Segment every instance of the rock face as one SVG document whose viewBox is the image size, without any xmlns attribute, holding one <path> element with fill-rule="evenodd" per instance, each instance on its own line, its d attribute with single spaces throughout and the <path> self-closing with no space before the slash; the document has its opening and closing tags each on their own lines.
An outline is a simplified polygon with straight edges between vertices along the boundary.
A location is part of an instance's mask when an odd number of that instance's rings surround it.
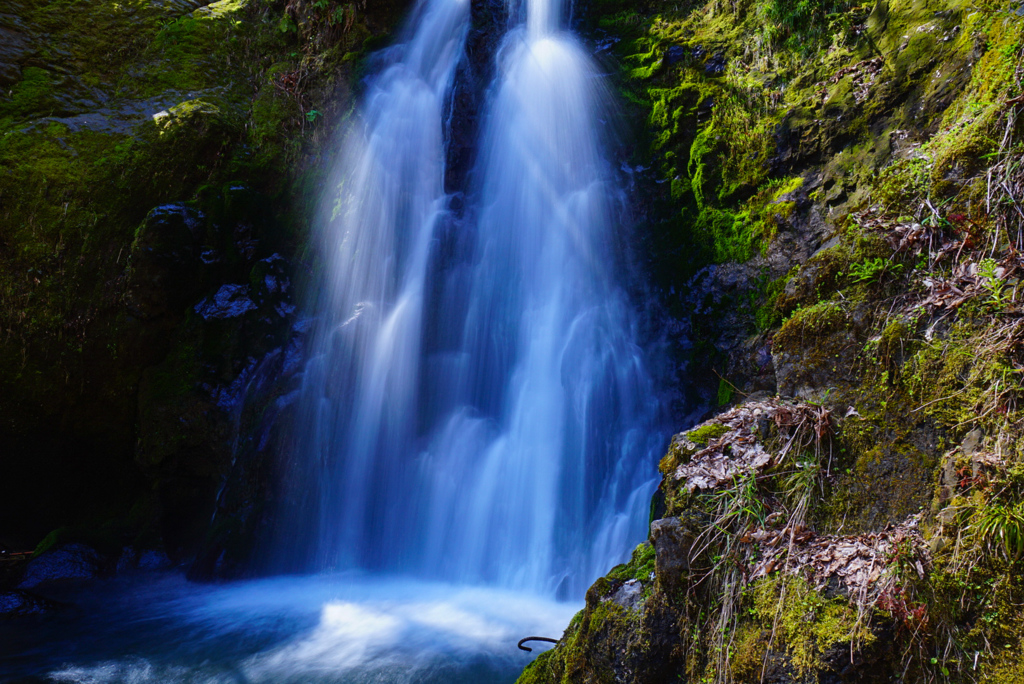
<svg viewBox="0 0 1024 684">
<path fill-rule="evenodd" d="M 300 265 L 291 256 L 301 245 L 326 166 L 319 157 L 334 135 L 333 126 L 350 104 L 348 85 L 361 51 L 388 33 L 406 7 L 400 0 L 341 8 L 337 3 L 177 0 L 125 4 L 108 0 L 56 3 L 10 1 L 0 8 L 0 316 L 0 519 L 17 547 L 31 548 L 56 527 L 89 537 L 117 527 L 115 545 L 160 546 L 180 560 L 197 552 L 224 481 L 232 477 L 233 446 L 249 439 L 247 411 L 236 406 L 254 370 L 269 356 L 282 357 L 299 324 L 291 281 Z"/>
<path fill-rule="evenodd" d="M 29 562 L 17 589 L 33 589 L 43 585 L 66 581 L 94 579 L 100 573 L 101 558 L 95 550 L 82 544 L 67 544 L 43 554 Z"/>
<path fill-rule="evenodd" d="M 680 355 L 680 395 L 707 408 L 698 424 L 675 436 L 660 466 L 662 477 L 649 538 L 624 565 L 597 581 L 558 645 L 525 669 L 520 682 L 1000 682 L 1020 681 L 1024 668 L 1014 653 L 1024 637 L 1019 620 L 1022 506 L 1017 470 L 1024 461 L 1020 382 L 1004 379 L 1001 368 L 1023 368 L 1024 309 L 1015 293 L 1024 272 L 1016 241 L 1023 223 L 1010 208 L 1024 190 L 1020 142 L 1024 137 L 1024 27 L 1012 6 L 967 7 L 958 2 L 831 4 L 828 17 L 811 6 L 757 1 L 737 7 L 705 2 L 674 7 L 603 0 L 595 4 L 591 28 L 623 66 L 617 77 L 650 146 L 638 146 L 629 163 L 649 235 L 646 247 L 671 325 L 667 333 Z M 1002 209 L 992 199 L 990 178 L 1001 178 Z"/>
<path fill-rule="evenodd" d="M 204 217 L 194 209 L 182 203 L 173 203 L 152 208 L 138 229 L 132 246 L 131 265 L 127 286 L 131 312 L 146 321 L 162 317 L 177 318 L 182 310 L 195 300 L 203 286 L 200 252 L 205 224 Z"/>
<path fill-rule="evenodd" d="M 689 570 L 689 556 L 694 539 L 693 530 L 688 528 L 678 517 L 653 520 L 650 529 L 650 538 L 656 552 L 656 571 L 662 578 L 677 575 Z"/>
</svg>

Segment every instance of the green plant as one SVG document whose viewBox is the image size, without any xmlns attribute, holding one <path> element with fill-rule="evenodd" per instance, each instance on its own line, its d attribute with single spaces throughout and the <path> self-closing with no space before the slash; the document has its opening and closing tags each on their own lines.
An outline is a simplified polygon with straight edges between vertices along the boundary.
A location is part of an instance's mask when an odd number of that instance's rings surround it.
<svg viewBox="0 0 1024 684">
<path fill-rule="evenodd" d="M 939 666 L 939 670 L 944 677 L 948 677 L 950 673 L 948 668 L 944 665 Z M 934 666 L 939 665 L 940 663 L 939 659 L 935 657 L 930 658 L 930 663 Z"/>
<path fill-rule="evenodd" d="M 756 473 L 750 472 L 737 478 L 733 487 L 727 487 L 712 495 L 716 514 L 711 527 L 724 535 L 731 536 L 754 524 L 761 526 L 770 512 L 759 490 Z"/>
<path fill-rule="evenodd" d="M 887 271 L 896 274 L 903 270 L 903 264 L 894 263 L 882 257 L 872 258 L 866 259 L 862 262 L 850 265 L 848 273 L 854 283 L 867 282 L 873 282 L 880 279 Z"/>
<path fill-rule="evenodd" d="M 733 395 L 733 389 L 724 379 L 720 379 L 720 381 L 717 393 L 717 402 L 719 407 L 727 405 L 732 401 Z"/>
<path fill-rule="evenodd" d="M 336 7 L 329 17 L 329 20 L 332 25 L 343 25 L 346 31 L 350 27 L 354 19 L 354 6 L 350 4 Z"/>
<path fill-rule="evenodd" d="M 989 295 L 985 303 L 995 308 L 1004 308 L 1010 301 L 1011 297 L 1007 293 L 1008 288 L 1005 288 L 999 275 L 997 264 L 994 259 L 987 258 L 978 263 L 978 274 L 982 279 L 982 283 Z"/>
<path fill-rule="evenodd" d="M 707 446 L 710 440 L 717 438 L 729 432 L 729 428 L 722 424 L 713 422 L 699 427 L 692 430 L 686 434 L 686 438 L 693 443 L 703 446 Z"/>
<path fill-rule="evenodd" d="M 281 33 L 297 32 L 298 28 L 294 21 L 287 15 L 282 16 L 277 25 L 277 30 Z"/>
<path fill-rule="evenodd" d="M 316 121 L 316 119 L 322 117 L 322 113 L 315 109 L 311 109 L 305 113 L 305 117 L 307 121 L 311 123 Z"/>
<path fill-rule="evenodd" d="M 808 453 L 803 458 L 799 458 L 793 461 L 793 470 L 781 478 L 781 492 L 790 509 L 790 519 L 795 526 L 803 525 L 816 488 L 820 487 L 822 471 L 821 463 L 812 454 Z"/>
<path fill-rule="evenodd" d="M 975 529 L 979 539 L 991 553 L 1002 553 L 1008 561 L 1018 560 L 1024 552 L 1024 503 L 1019 502 L 1013 505 L 1008 505 L 1001 502 L 990 502 L 976 512 Z"/>
</svg>

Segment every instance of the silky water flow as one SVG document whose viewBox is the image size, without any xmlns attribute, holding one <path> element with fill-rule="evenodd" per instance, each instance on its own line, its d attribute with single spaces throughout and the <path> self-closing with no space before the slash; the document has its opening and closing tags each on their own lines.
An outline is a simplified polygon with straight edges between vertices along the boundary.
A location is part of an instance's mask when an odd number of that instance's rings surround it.
<svg viewBox="0 0 1024 684">
<path fill-rule="evenodd" d="M 643 537 L 659 439 L 656 427 L 657 403 L 636 342 L 634 317 L 616 281 L 614 218 L 621 200 L 601 151 L 602 116 L 608 100 L 591 60 L 571 34 L 558 29 L 562 8 L 555 2 L 532 0 L 525 9 L 526 21 L 509 31 L 502 42 L 469 205 L 456 215 L 444 190 L 446 115 L 469 21 L 465 0 L 430 0 L 403 55 L 383 70 L 368 90 L 361 129 L 350 136 L 322 239 L 327 256 L 312 357 L 305 372 L 297 449 L 312 471 L 308 517 L 315 519 L 312 560 L 316 569 L 362 568 L 579 598 L 590 581 Z"/>
<path fill-rule="evenodd" d="M 444 188 L 453 88 L 469 30 L 469 0 L 421 0 L 398 44 L 381 54 L 327 195 L 321 233 L 323 261 L 292 449 L 294 497 L 302 501 L 284 521 L 291 530 L 275 547 L 301 574 L 217 585 L 194 585 L 175 574 L 110 579 L 68 596 L 80 609 L 65 619 L 0 633 L 0 681 L 7 675 L 67 682 L 364 682 L 511 683 L 531 657 L 515 649 L 516 639 L 533 634 L 558 636 L 578 607 L 586 586 L 644 538 L 661 437 L 656 396 L 635 339 L 636 319 L 618 282 L 623 260 L 616 252 L 616 220 L 623 202 L 600 144 L 608 100 L 590 57 L 560 25 L 565 8 L 553 0 L 508 8 L 512 26 L 501 42 L 474 172 L 459 209 Z"/>
</svg>

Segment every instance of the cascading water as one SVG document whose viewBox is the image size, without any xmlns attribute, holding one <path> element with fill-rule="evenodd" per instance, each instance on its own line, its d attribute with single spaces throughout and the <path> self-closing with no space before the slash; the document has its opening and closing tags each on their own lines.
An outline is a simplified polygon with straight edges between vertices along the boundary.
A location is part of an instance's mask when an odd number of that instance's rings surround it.
<svg viewBox="0 0 1024 684">
<path fill-rule="evenodd" d="M 409 453 L 416 427 L 416 389 L 419 369 L 426 268 L 434 227 L 444 210 L 443 182 L 444 168 L 443 116 L 456 65 L 462 57 L 469 18 L 469 0 L 445 0 L 420 3 L 413 20 L 414 35 L 397 49 L 392 63 L 376 78 L 365 98 L 364 125 L 346 138 L 341 192 L 334 204 L 325 243 L 327 268 L 318 308 L 324 317 L 313 341 L 316 353 L 305 369 L 298 450 L 312 461 L 320 499 L 313 506 L 318 532 L 313 536 L 319 566 L 348 566 L 369 564 L 367 540 L 370 536 L 395 542 L 403 536 L 388 508 L 405 511 L 412 477 Z"/>
<path fill-rule="evenodd" d="M 324 271 L 314 308 L 318 315 L 300 391 L 294 448 L 290 451 L 278 569 L 339 571 L 206 586 L 192 586 L 172 571 L 159 577 L 119 577 L 63 597 L 84 607 L 65 620 L 0 627 L 0 674 L 68 682 L 284 682 L 440 684 L 508 684 L 530 659 L 513 645 L 524 635 L 558 633 L 577 606 L 550 599 L 581 599 L 585 586 L 643 537 L 659 441 L 656 398 L 635 343 L 634 319 L 616 281 L 615 216 L 622 203 L 599 145 L 605 97 L 593 66 L 573 36 L 558 30 L 559 4 L 530 0 L 525 23 L 508 31 L 498 52 L 497 71 L 472 184 L 457 198 L 445 194 L 446 133 L 453 113 L 452 92 L 469 28 L 469 0 L 421 0 L 404 41 L 380 56 L 386 65 L 369 84 L 360 121 L 345 143 L 336 192 L 323 220 Z"/>
<path fill-rule="evenodd" d="M 607 99 L 591 61 L 571 35 L 558 29 L 562 7 L 553 0 L 529 0 L 525 23 L 508 32 L 498 53 L 498 69 L 468 208 L 457 217 L 444 190 L 446 114 L 469 23 L 468 0 L 424 0 L 415 12 L 412 33 L 369 87 L 359 129 L 349 137 L 339 173 L 340 187 L 324 230 L 325 270 L 311 357 L 304 375 L 296 451 L 305 456 L 317 494 L 307 510 L 317 526 L 310 542 L 314 567 L 383 569 L 461 582 L 480 582 L 576 597 L 597 574 L 643 536 L 647 502 L 653 488 L 652 452 L 660 446 L 655 421 L 658 406 L 634 339 L 633 317 L 615 281 L 614 216 L 619 196 L 601 152 L 601 119 Z M 457 249 L 445 249 L 444 232 L 458 232 Z"/>
</svg>

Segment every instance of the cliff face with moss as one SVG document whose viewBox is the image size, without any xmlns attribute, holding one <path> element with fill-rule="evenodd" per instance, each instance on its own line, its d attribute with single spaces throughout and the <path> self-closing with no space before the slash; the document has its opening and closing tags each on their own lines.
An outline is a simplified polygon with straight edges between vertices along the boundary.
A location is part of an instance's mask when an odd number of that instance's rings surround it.
<svg viewBox="0 0 1024 684">
<path fill-rule="evenodd" d="M 703 422 L 676 436 L 660 466 L 663 479 L 652 507 L 651 538 L 589 589 L 586 603 L 557 646 L 527 668 L 519 682 L 1010 681 L 1021 680 L 1021 558 L 1024 547 L 1022 394 L 1024 145 L 1024 11 L 1017 4 L 879 0 L 873 4 L 779 0 L 665 4 L 596 1 L 588 12 L 590 35 L 608 57 L 639 139 L 632 159 L 648 252 L 664 306 L 676 322 L 670 332 L 692 400 L 711 406 Z"/>
<path fill-rule="evenodd" d="M 294 2 L 170 0 L 133 2 L 12 0 L 0 9 L 0 422 L 3 540 L 8 547 L 30 547 L 54 528 L 48 543 L 82 537 L 97 546 L 165 544 L 174 558 L 194 554 L 226 481 L 233 476 L 248 480 L 236 511 L 258 508 L 268 473 L 238 474 L 249 437 L 250 414 L 263 413 L 293 368 L 302 329 L 293 300 L 293 283 L 304 274 L 308 222 L 327 169 L 334 128 L 354 105 L 351 90 L 370 50 L 383 43 L 405 9 L 404 3 Z M 235 400 L 245 391 L 259 390 L 271 374 L 277 383 L 240 408 Z"/>
</svg>

